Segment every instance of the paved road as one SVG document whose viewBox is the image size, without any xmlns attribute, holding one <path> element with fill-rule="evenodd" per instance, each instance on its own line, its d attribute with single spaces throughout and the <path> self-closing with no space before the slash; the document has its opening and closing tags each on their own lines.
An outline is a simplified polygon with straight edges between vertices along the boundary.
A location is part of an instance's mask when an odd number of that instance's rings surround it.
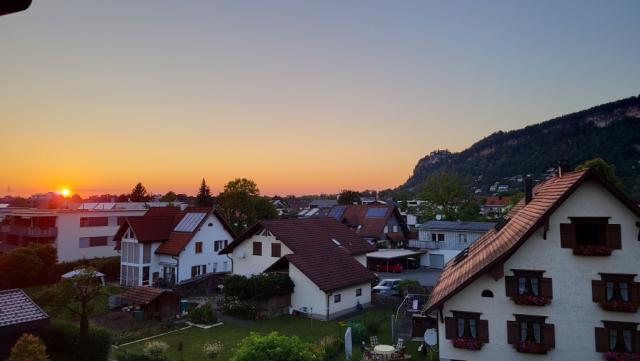
<svg viewBox="0 0 640 361">
<path fill-rule="evenodd" d="M 378 276 L 380 280 L 389 278 L 394 279 L 410 279 L 417 280 L 421 285 L 429 287 L 433 287 L 437 282 L 441 274 L 441 270 L 431 269 L 421 269 L 409 270 L 399 273 L 395 273 L 377 272 Z"/>
</svg>

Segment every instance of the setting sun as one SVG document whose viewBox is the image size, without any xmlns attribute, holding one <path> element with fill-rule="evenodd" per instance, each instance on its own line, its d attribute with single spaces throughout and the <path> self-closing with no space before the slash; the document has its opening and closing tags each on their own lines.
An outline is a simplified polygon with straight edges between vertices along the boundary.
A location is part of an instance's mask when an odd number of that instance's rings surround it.
<svg viewBox="0 0 640 361">
<path fill-rule="evenodd" d="M 71 195 L 71 191 L 67 188 L 63 188 L 60 192 L 60 194 L 64 197 L 69 197 Z"/>
</svg>

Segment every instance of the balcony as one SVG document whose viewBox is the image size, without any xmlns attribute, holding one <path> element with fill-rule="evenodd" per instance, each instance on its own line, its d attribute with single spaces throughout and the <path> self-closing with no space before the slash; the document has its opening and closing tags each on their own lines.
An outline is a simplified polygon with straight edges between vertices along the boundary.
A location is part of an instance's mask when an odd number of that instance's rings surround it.
<svg viewBox="0 0 640 361">
<path fill-rule="evenodd" d="M 48 227 L 44 228 L 23 226 L 9 225 L 2 225 L 1 228 L 2 233 L 14 235 L 18 236 L 39 237 L 57 237 L 57 227 Z"/>
<path fill-rule="evenodd" d="M 439 241 L 431 241 L 413 240 L 409 240 L 409 248 L 430 249 L 434 250 L 438 249 L 453 250 L 463 250 L 469 246 L 471 242 L 449 241 L 451 240 Z"/>
</svg>

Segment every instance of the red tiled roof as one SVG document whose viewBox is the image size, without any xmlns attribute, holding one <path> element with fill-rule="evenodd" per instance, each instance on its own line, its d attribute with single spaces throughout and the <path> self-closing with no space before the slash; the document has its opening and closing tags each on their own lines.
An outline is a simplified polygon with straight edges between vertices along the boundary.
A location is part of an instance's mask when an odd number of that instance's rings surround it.
<svg viewBox="0 0 640 361">
<path fill-rule="evenodd" d="M 122 299 L 129 301 L 137 305 L 146 305 L 150 303 L 165 292 L 172 292 L 168 290 L 150 287 L 136 287 L 129 289 L 120 295 Z"/>
<path fill-rule="evenodd" d="M 587 179 L 592 179 L 598 181 L 631 210 L 640 217 L 640 209 L 618 189 L 605 180 L 592 170 L 565 173 L 562 177 L 555 177 L 545 181 L 534 188 L 533 193 L 533 199 L 526 205 L 522 199 L 505 217 L 508 221 L 500 230 L 493 229 L 489 231 L 469 246 L 467 255 L 458 262 L 454 260 L 448 262 L 425 307 L 425 312 L 429 312 L 440 305 L 483 274 L 512 255 L 526 240 L 537 229 L 544 224 L 545 220 Z"/>
<path fill-rule="evenodd" d="M 158 254 L 174 255 L 175 256 L 179 255 L 193 237 L 193 232 L 172 232 L 170 236 L 168 241 L 164 242 L 156 249 L 155 253 Z"/>
<path fill-rule="evenodd" d="M 235 247 L 264 228 L 268 229 L 274 236 L 288 247 L 294 253 L 283 257 L 268 269 L 275 268 L 289 261 L 298 268 L 321 289 L 327 291 L 367 282 L 375 278 L 372 272 L 357 261 L 353 256 L 375 251 L 376 249 L 358 235 L 335 219 L 327 218 L 287 219 L 261 221 L 225 248 L 221 253 L 231 253 Z M 336 240 L 339 244 L 335 243 L 332 239 Z"/>
<path fill-rule="evenodd" d="M 506 206 L 509 204 L 510 198 L 511 197 L 505 196 L 489 196 L 485 198 L 484 205 L 487 206 Z"/>
</svg>

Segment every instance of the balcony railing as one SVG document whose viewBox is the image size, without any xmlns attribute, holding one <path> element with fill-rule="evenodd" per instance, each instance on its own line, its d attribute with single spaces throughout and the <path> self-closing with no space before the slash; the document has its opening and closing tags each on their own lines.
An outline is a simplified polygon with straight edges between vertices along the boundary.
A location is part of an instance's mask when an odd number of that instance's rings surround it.
<svg viewBox="0 0 640 361">
<path fill-rule="evenodd" d="M 435 249 L 458 250 L 463 250 L 469 246 L 470 242 L 448 241 L 429 241 L 413 240 L 409 240 L 409 248 L 430 249 Z"/>
<path fill-rule="evenodd" d="M 2 225 L 1 229 L 2 233 L 15 235 L 19 236 L 42 237 L 57 237 L 57 227 L 51 227 L 43 228 L 22 226 L 8 225 Z"/>
</svg>

